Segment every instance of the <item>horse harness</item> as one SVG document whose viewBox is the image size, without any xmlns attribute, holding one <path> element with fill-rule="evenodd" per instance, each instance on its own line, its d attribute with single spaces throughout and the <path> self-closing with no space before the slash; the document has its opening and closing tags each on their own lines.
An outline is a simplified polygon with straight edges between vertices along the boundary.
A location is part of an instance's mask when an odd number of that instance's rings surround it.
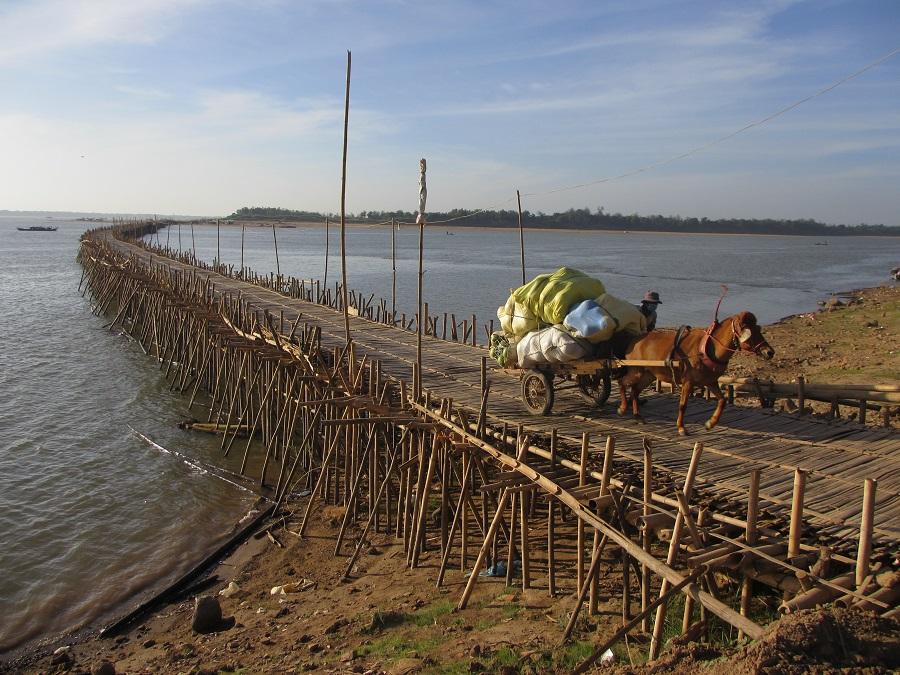
<svg viewBox="0 0 900 675">
<path fill-rule="evenodd" d="M 730 355 L 724 360 L 718 359 L 715 355 L 715 348 L 710 346 L 710 342 L 717 344 L 730 353 L 736 352 L 740 347 L 740 341 L 734 319 L 732 319 L 732 340 L 730 345 L 724 345 L 713 336 L 713 332 L 721 325 L 719 321 L 714 319 L 712 323 L 706 329 L 700 345 L 700 360 L 703 365 L 714 372 L 724 372 L 730 358 Z"/>
<path fill-rule="evenodd" d="M 674 362 L 677 356 L 682 356 L 687 358 L 687 355 L 681 350 L 680 345 L 684 338 L 691 330 L 690 325 L 681 325 L 676 331 L 672 347 L 665 361 L 665 365 L 669 370 L 674 384 L 676 381 L 676 376 L 674 366 Z"/>
</svg>

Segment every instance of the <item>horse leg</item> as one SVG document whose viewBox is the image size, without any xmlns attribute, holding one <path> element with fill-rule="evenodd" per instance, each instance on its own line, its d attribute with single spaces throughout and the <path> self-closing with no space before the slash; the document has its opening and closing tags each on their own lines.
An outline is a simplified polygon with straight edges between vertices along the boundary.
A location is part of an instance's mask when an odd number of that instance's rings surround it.
<svg viewBox="0 0 900 675">
<path fill-rule="evenodd" d="M 684 426 L 684 416 L 687 403 L 693 389 L 693 383 L 686 379 L 682 384 L 678 409 L 678 414 L 676 422 L 677 430 L 679 435 L 684 436 L 688 434 Z"/>
<path fill-rule="evenodd" d="M 627 411 L 628 398 L 627 400 L 627 387 L 624 382 L 624 377 L 618 381 L 620 392 L 620 403 L 617 409 L 617 414 L 622 417 Z"/>
<path fill-rule="evenodd" d="M 719 420 L 726 404 L 726 399 L 717 381 L 713 384 L 708 386 L 709 389 L 716 398 L 717 400 L 717 405 L 715 410 L 710 418 L 705 424 L 705 428 L 709 430 L 713 429 Z"/>
<path fill-rule="evenodd" d="M 636 382 L 632 386 L 632 407 L 633 415 L 636 421 L 643 423 L 644 421 L 640 413 L 640 404 L 639 395 L 646 387 L 652 377 L 653 376 L 645 371 L 640 376 Z"/>
<path fill-rule="evenodd" d="M 622 378 L 619 379 L 620 395 L 620 403 L 616 413 L 620 416 L 623 416 L 627 410 L 628 401 L 627 392 L 635 378 L 636 377 L 640 377 L 639 373 L 637 376 L 635 370 L 629 369 Z"/>
</svg>

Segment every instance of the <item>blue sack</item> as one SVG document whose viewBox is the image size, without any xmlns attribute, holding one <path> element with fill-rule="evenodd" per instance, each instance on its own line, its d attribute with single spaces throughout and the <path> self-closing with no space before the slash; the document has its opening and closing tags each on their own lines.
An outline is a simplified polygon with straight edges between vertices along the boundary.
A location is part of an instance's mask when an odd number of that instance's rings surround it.
<svg viewBox="0 0 900 675">
<path fill-rule="evenodd" d="M 564 320 L 564 326 L 576 337 L 587 339 L 593 343 L 603 342 L 611 338 L 616 329 L 616 321 L 601 307 L 592 298 L 573 305 Z"/>
</svg>

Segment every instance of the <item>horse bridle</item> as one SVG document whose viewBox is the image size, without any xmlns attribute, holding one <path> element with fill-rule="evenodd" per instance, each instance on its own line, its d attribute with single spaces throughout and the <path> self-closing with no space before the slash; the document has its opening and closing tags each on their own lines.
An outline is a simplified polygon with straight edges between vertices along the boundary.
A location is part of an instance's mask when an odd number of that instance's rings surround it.
<svg viewBox="0 0 900 675">
<path fill-rule="evenodd" d="M 729 345 L 725 345 L 712 334 L 721 324 L 715 319 L 706 330 L 703 341 L 701 342 L 700 355 L 702 361 L 710 368 L 714 370 L 724 367 L 727 363 L 728 359 L 722 360 L 708 354 L 706 349 L 707 341 L 710 340 L 730 354 L 741 350 L 742 341 L 740 339 L 740 334 L 737 329 L 737 318 L 732 318 L 731 324 L 732 334 L 732 338 Z M 762 339 L 754 345 L 748 345 L 747 350 L 758 355 L 766 340 Z"/>
</svg>

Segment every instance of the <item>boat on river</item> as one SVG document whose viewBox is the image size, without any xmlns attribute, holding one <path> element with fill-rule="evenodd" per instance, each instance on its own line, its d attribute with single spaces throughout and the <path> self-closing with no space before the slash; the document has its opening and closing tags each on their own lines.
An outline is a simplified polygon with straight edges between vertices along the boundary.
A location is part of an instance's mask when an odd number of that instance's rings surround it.
<svg viewBox="0 0 900 675">
<path fill-rule="evenodd" d="M 50 232 L 57 231 L 58 227 L 44 226 L 32 226 L 27 228 L 23 227 L 16 228 L 20 231 L 34 232 L 39 231 L 46 231 Z"/>
</svg>

